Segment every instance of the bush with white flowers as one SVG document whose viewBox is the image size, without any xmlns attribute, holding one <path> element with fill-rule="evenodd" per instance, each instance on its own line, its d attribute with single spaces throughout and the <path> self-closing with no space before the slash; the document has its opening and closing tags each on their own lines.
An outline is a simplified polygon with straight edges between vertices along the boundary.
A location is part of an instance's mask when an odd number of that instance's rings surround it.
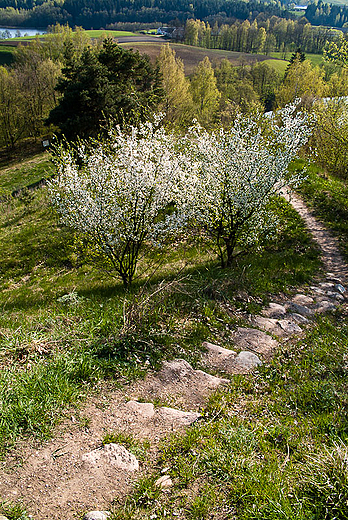
<svg viewBox="0 0 348 520">
<path fill-rule="evenodd" d="M 296 183 L 298 178 L 287 173 L 289 164 L 295 157 L 300 149 L 307 141 L 311 132 L 310 119 L 308 115 L 296 112 L 297 108 L 296 104 L 285 107 L 272 116 L 238 117 L 232 127 L 226 131 L 222 129 L 210 133 L 200 127 L 193 127 L 185 139 L 190 156 L 199 165 L 195 187 L 196 191 L 194 212 L 197 222 L 201 224 L 215 241 L 218 249 L 222 266 L 230 266 L 237 250 L 241 251 L 246 246 L 257 242 L 266 229 L 271 227 L 274 217 L 268 209 L 269 200 L 280 191 L 282 187 Z"/>
<path fill-rule="evenodd" d="M 151 247 L 164 245 L 171 238 L 175 239 L 188 223 L 200 226 L 214 239 L 219 251 L 222 266 L 230 266 L 237 250 L 256 242 L 273 219 L 268 207 L 269 200 L 284 186 L 298 180 L 288 175 L 288 165 L 308 139 L 311 131 L 308 116 L 296 111 L 296 104 L 284 108 L 272 117 L 239 117 L 229 131 L 220 130 L 210 133 L 196 125 L 182 138 L 178 138 L 155 125 L 147 123 L 126 133 L 117 128 L 108 143 L 95 143 L 91 150 L 80 144 L 74 152 L 68 147 L 59 147 L 55 157 L 59 175 L 49 185 L 51 199 L 64 224 L 78 231 L 91 243 L 96 255 L 103 258 L 127 286 L 132 282 L 142 253 Z"/>
<path fill-rule="evenodd" d="M 185 225 L 187 218 L 188 177 L 191 169 L 187 163 L 187 159 L 177 150 L 175 138 L 149 122 L 137 128 L 133 128 L 128 135 L 117 128 L 108 143 L 95 143 L 92 150 L 81 143 L 76 150 L 62 146 L 57 149 L 55 159 L 59 174 L 49 185 L 49 189 L 51 200 L 63 223 L 81 233 L 92 245 L 96 256 L 104 258 L 109 271 L 115 271 L 126 286 L 130 284 L 135 274 L 140 255 L 151 245 L 161 246 L 171 237 L 175 237 Z"/>
</svg>

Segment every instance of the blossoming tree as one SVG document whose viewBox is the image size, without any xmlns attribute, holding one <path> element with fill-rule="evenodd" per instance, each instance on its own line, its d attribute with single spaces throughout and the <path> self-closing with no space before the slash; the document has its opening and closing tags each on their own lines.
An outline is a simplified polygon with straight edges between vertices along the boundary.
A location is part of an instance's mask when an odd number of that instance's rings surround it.
<svg viewBox="0 0 348 520">
<path fill-rule="evenodd" d="M 185 156 L 177 150 L 175 138 L 149 122 L 137 128 L 133 128 L 129 134 L 116 129 L 109 143 L 95 143 L 95 148 L 89 152 L 84 144 L 79 145 L 77 152 L 62 146 L 57 149 L 55 159 L 58 169 L 58 176 L 49 185 L 51 200 L 63 223 L 81 233 L 93 247 L 94 253 L 105 260 L 111 270 L 117 272 L 126 287 L 132 282 L 141 253 L 149 245 L 161 246 L 164 242 L 181 230 L 187 220 L 187 177 L 190 173 Z"/>
<path fill-rule="evenodd" d="M 77 154 L 64 147 L 57 149 L 56 160 L 59 175 L 49 186 L 52 201 L 63 223 L 77 230 L 92 244 L 95 254 L 102 257 L 121 278 L 126 287 L 132 282 L 141 253 L 151 245 L 160 246 L 171 237 L 175 237 L 190 222 L 203 227 L 217 244 L 222 266 L 231 266 L 237 249 L 256 242 L 274 218 L 268 208 L 269 200 L 284 186 L 298 180 L 287 173 L 288 165 L 308 138 L 311 132 L 308 115 L 296 113 L 296 105 L 284 107 L 275 117 L 239 117 L 229 131 L 220 130 L 210 133 L 198 126 L 193 127 L 184 138 L 177 138 L 163 129 L 147 123 L 126 133 L 117 128 L 109 143 L 96 143 L 91 152 L 80 144 Z"/>
<path fill-rule="evenodd" d="M 272 222 L 273 218 L 267 206 L 272 196 L 276 195 L 283 186 L 295 183 L 298 179 L 288 174 L 288 166 L 297 154 L 300 148 L 306 143 L 311 132 L 311 127 L 308 114 L 296 113 L 297 107 L 295 103 L 287 106 L 272 117 L 262 116 L 248 117 L 242 116 L 237 119 L 231 129 L 227 131 L 221 130 L 210 133 L 197 126 L 192 128 L 190 134 L 184 138 L 190 154 L 199 165 L 196 183 L 195 212 L 196 219 L 216 242 L 222 266 L 230 266 L 236 253 L 237 245 L 241 248 L 256 242 L 259 237 Z"/>
</svg>

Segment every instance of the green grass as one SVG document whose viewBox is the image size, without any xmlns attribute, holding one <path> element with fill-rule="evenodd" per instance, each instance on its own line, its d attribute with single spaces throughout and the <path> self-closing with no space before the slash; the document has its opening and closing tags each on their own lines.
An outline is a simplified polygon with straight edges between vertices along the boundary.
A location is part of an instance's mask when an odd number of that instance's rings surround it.
<svg viewBox="0 0 348 520">
<path fill-rule="evenodd" d="M 288 65 L 288 62 L 283 60 L 277 60 L 269 59 L 271 60 L 266 60 L 263 62 L 270 66 L 276 71 L 281 74 L 284 74 L 286 69 Z"/>
<path fill-rule="evenodd" d="M 87 30 L 86 33 L 92 38 L 99 38 L 103 36 L 110 36 L 114 38 L 116 38 L 124 36 L 134 36 L 137 34 L 132 32 L 126 31 L 122 31 L 102 30 Z"/>
<path fill-rule="evenodd" d="M 322 55 L 318 54 L 305 53 L 306 57 L 312 64 L 314 66 L 320 65 L 324 61 Z M 278 58 L 282 60 L 284 60 L 284 53 L 282 52 L 271 52 L 270 55 L 271 57 Z M 287 52 L 285 58 L 285 60 L 289 61 L 293 53 L 291 52 Z"/>
<path fill-rule="evenodd" d="M 346 182 L 337 178 L 323 174 L 321 170 L 312 164 L 307 171 L 308 176 L 306 180 L 302 185 L 299 191 L 307 203 L 313 210 L 316 215 L 330 228 L 339 236 L 341 249 L 347 260 L 348 258 L 348 188 Z M 297 166 L 302 167 L 303 163 L 299 162 Z"/>
<path fill-rule="evenodd" d="M 10 45 L 6 46 L 1 45 L 0 48 L 0 65 L 10 65 L 13 63 L 14 59 L 14 52 L 15 48 L 14 47 Z"/>
<path fill-rule="evenodd" d="M 162 442 L 157 468 L 139 481 L 123 506 L 114 509 L 112 520 L 124 520 L 157 518 L 164 519 L 169 510 L 182 520 L 222 518 L 237 518 L 241 520 L 344 520 L 348 518 L 348 456 L 347 385 L 347 366 L 348 326 L 346 318 L 334 316 L 320 319 L 304 338 L 294 344 L 285 344 L 279 353 L 268 366 L 263 366 L 255 376 L 235 376 L 227 390 L 219 391 L 211 397 L 202 420 L 183 434 L 174 434 Z M 154 497 L 156 490 L 154 483 L 164 467 L 175 484 L 170 490 Z"/>
<path fill-rule="evenodd" d="M 185 355 L 186 359 L 195 365 L 199 362 L 201 341 L 207 340 L 232 347 L 229 329 L 242 321 L 233 315 L 233 310 L 254 311 L 269 300 L 269 294 L 291 289 L 298 284 L 308 283 L 319 268 L 318 256 L 299 217 L 285 202 L 277 204 L 277 212 L 282 224 L 278 235 L 267 243 L 264 250 L 240 257 L 232 269 L 226 270 L 220 268 L 208 242 L 200 240 L 179 245 L 168 253 L 168 258 L 144 290 L 141 279 L 127 292 L 119 282 L 84 262 L 74 247 L 74 235 L 60 225 L 48 204 L 46 187 L 32 193 L 30 197 L 15 199 L 9 198 L 1 202 L 0 227 L 1 254 L 0 264 L 0 365 L 2 369 L 0 396 L 3 407 L 0 422 L 0 449 L 4 450 L 26 434 L 46 437 L 67 406 L 78 403 L 91 391 L 98 380 L 129 381 L 142 376 L 149 367 L 158 368 L 162 359 Z M 27 172 L 13 168 L 13 179 L 10 170 L 3 172 L 3 186 L 10 191 L 15 186 L 41 175 L 45 168 L 46 156 L 39 156 L 32 171 L 29 163 Z M 237 302 L 234 297 L 239 290 L 248 293 L 248 302 Z M 161 291 L 151 296 L 161 282 Z M 127 325 L 124 329 L 124 311 Z"/>
<path fill-rule="evenodd" d="M 34 183 L 44 178 L 47 178 L 51 176 L 53 171 L 53 166 L 47 153 L 41 153 L 29 159 L 25 159 L 21 162 L 12 167 L 6 167 L 0 168 L 0 193 L 5 194 L 11 193 L 16 190 Z"/>
</svg>

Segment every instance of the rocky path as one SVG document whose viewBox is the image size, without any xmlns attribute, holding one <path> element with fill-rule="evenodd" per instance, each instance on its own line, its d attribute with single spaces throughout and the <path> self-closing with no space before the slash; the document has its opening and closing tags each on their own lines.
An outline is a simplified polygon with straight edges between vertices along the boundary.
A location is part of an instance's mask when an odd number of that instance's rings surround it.
<svg viewBox="0 0 348 520">
<path fill-rule="evenodd" d="M 347 267 L 338 252 L 338 243 L 323 226 L 312 216 L 298 197 L 291 195 L 290 201 L 304 219 L 323 252 L 323 259 L 327 275 L 326 279 L 285 301 L 274 301 L 257 316 L 251 316 L 247 327 L 239 327 L 232 333 L 234 351 L 206 342 L 202 362 L 207 371 L 196 370 L 183 359 L 163 363 L 161 371 L 149 374 L 146 379 L 116 391 L 109 391 L 90 400 L 79 412 L 75 412 L 60 426 L 54 439 L 38 447 L 19 446 L 16 457 L 2 462 L 0 478 L 0 498 L 14 502 L 21 501 L 35 520 L 81 518 L 87 510 L 86 520 L 102 520 L 107 517 L 100 511 L 107 510 L 115 497 L 124 497 L 129 491 L 132 480 L 138 476 L 143 465 L 144 441 L 150 445 L 145 454 L 147 468 L 155 460 L 160 440 L 169 433 L 188 426 L 200 419 L 200 410 L 208 394 L 219 386 L 228 385 L 230 377 L 238 373 L 247 373 L 269 359 L 277 349 L 280 343 L 294 337 L 299 337 L 315 314 L 333 311 L 345 302 L 347 274 Z M 102 439 L 113 432 L 122 432 L 134 440 L 137 456 L 115 441 L 104 445 Z M 161 487 L 171 486 L 170 477 L 164 473 L 158 483 Z M 219 377 L 211 375 L 208 371 L 218 373 Z"/>
</svg>

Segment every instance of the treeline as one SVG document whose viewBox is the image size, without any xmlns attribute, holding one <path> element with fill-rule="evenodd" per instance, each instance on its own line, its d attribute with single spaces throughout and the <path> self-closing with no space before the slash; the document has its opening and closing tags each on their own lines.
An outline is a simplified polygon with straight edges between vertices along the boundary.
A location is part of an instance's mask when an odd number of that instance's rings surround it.
<svg viewBox="0 0 348 520">
<path fill-rule="evenodd" d="M 306 17 L 309 22 L 316 25 L 322 25 L 336 27 L 340 28 L 345 26 L 345 24 L 348 24 L 348 6 L 342 5 L 338 5 L 326 3 L 320 0 L 319 2 L 314 2 L 309 4 L 306 11 Z"/>
<path fill-rule="evenodd" d="M 139 114 L 138 106 L 144 107 L 148 89 L 152 88 L 146 113 L 160 111 L 165 112 L 168 123 L 182 129 L 189 126 L 194 118 L 207 128 L 217 125 L 229 126 L 238 112 L 267 111 L 282 106 L 298 97 L 309 107 L 313 99 L 328 96 L 343 96 L 348 94 L 347 68 L 327 63 L 320 67 L 313 67 L 301 52 L 294 52 L 284 78 L 265 62 L 235 67 L 226 59 L 213 66 L 207 57 L 199 64 L 189 79 L 185 74 L 183 62 L 175 56 L 175 52 L 167 45 L 162 48 L 157 64 L 161 75 L 153 74 L 150 63 L 145 63 L 140 55 L 135 53 L 125 56 L 123 48 L 113 45 L 106 46 L 108 54 L 100 49 L 106 44 L 101 41 L 91 41 L 83 29 L 73 32 L 68 26 L 56 26 L 43 42 L 37 40 L 26 46 L 17 48 L 14 63 L 11 67 L 0 67 L 0 147 L 10 149 L 26 137 L 42 138 L 61 129 L 67 135 L 81 135 L 83 125 L 85 135 L 94 128 L 96 136 L 102 124 L 107 129 L 108 119 L 122 123 L 126 111 L 129 116 L 129 107 L 134 105 L 132 115 L 136 119 Z M 131 76 L 126 73 L 121 87 L 113 78 L 119 77 L 121 69 L 138 71 L 139 76 L 133 86 L 127 83 Z M 134 98 L 134 85 L 139 94 Z M 90 105 L 85 105 L 85 99 L 90 99 Z M 47 124 L 48 120 L 55 126 L 50 128 Z M 144 86 L 142 94 L 139 89 L 139 84 Z M 136 65 L 129 65 L 133 60 Z"/>
<path fill-rule="evenodd" d="M 65 50 L 71 46 L 76 54 L 80 54 L 85 47 L 90 44 L 90 39 L 84 31 L 78 30 L 74 32 L 67 27 L 58 26 L 52 34 L 48 35 L 44 43 L 36 39 L 26 46 L 18 46 L 14 54 L 14 63 L 7 67 L 0 67 L 0 148 L 12 149 L 22 140 L 29 137 L 38 139 L 47 136 L 51 130 L 45 124 L 50 112 L 57 104 L 59 100 L 59 96 L 56 90 L 57 83 L 61 73 Z"/>
<path fill-rule="evenodd" d="M 220 21 L 238 19 L 243 20 L 256 18 L 260 13 L 264 12 L 269 16 L 275 15 L 288 17 L 290 14 L 279 0 L 271 2 L 263 2 L 252 0 L 247 3 L 241 0 L 205 0 L 194 4 L 189 0 L 134 0 L 130 2 L 126 0 L 48 0 L 41 2 L 41 0 L 16 0 L 15 7 L 12 0 L 0 0 L 0 24 L 18 26 L 34 26 L 38 27 L 51 25 L 57 23 L 68 23 L 72 26 L 81 26 L 87 29 L 105 27 L 109 24 L 117 22 L 166 23 L 176 20 L 180 23 L 190 18 L 205 19 L 216 18 Z"/>
<path fill-rule="evenodd" d="M 313 26 L 303 18 L 299 20 L 284 19 L 275 16 L 265 19 L 265 15 L 259 15 L 251 24 L 248 20 L 242 21 L 236 21 L 232 24 L 224 24 L 219 27 L 216 22 L 212 28 L 208 22 L 190 19 L 186 23 L 185 27 L 184 40 L 186 44 L 210 48 L 222 49 L 240 52 L 255 53 L 263 53 L 267 54 L 273 51 L 293 51 L 299 47 L 305 52 L 312 53 L 322 53 L 326 41 L 338 38 L 341 32 L 324 27 L 317 27 Z"/>
</svg>

